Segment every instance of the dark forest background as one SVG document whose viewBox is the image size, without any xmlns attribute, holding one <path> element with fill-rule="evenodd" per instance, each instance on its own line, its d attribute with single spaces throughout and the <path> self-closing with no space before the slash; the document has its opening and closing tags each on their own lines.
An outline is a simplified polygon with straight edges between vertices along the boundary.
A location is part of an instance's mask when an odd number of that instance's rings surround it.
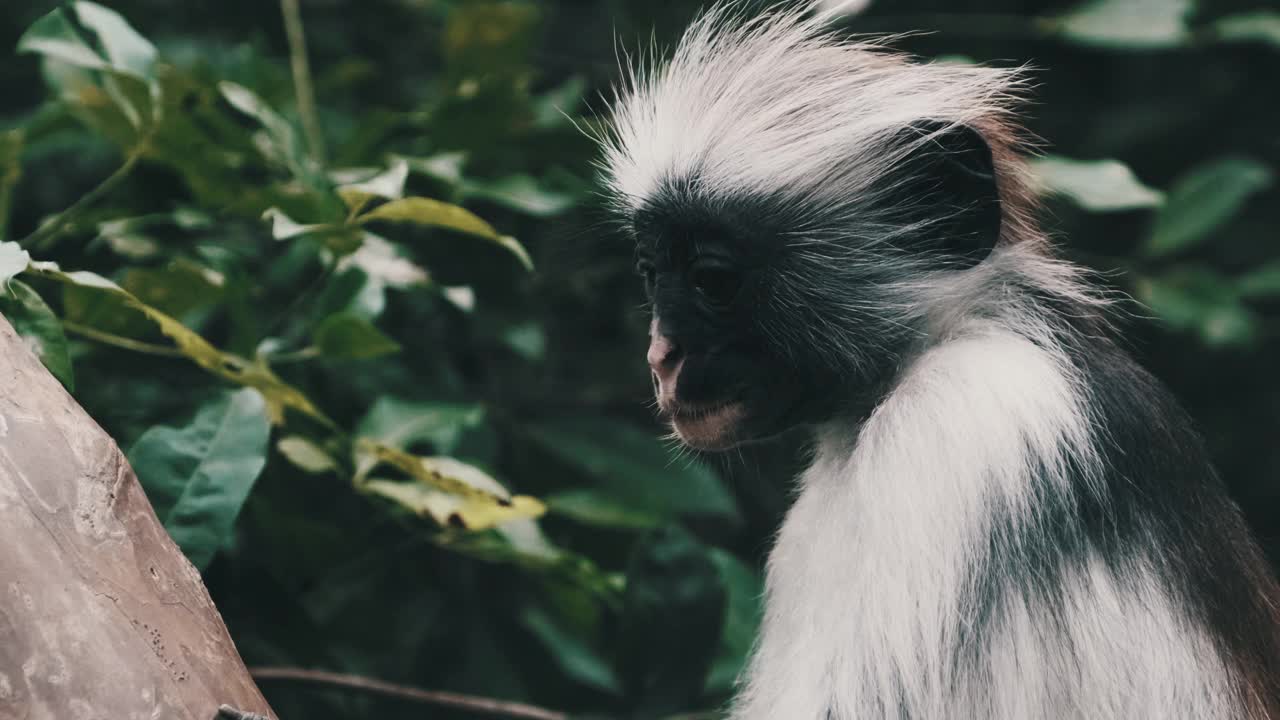
<svg viewBox="0 0 1280 720">
<path fill-rule="evenodd" d="M 112 0 L 104 5 L 6 0 L 0 27 L 0 269 L 10 281 L 0 309 L 128 454 L 165 524 L 198 567 L 249 665 L 324 669 L 610 717 L 656 718 L 712 710 L 727 698 L 757 627 L 761 566 L 804 446 L 799 436 L 723 458 L 678 458 L 650 414 L 641 290 L 626 241 L 613 233 L 599 207 L 589 129 L 605 106 L 621 49 L 670 45 L 700 3 L 645 0 L 303 0 L 294 24 L 291 0 Z M 1172 388 L 1204 430 L 1221 473 L 1274 560 L 1280 560 L 1280 197 L 1280 11 L 1253 0 L 872 0 L 841 21 L 851 33 L 915 32 L 895 44 L 929 59 L 1033 67 L 1034 88 L 1023 114 L 1046 154 L 1035 165 L 1046 195 L 1045 219 L 1068 256 L 1104 272 L 1107 283 L 1143 302 L 1121 326 L 1133 351 Z M 450 712 L 308 684 L 262 682 L 282 718 L 448 718 Z M 296 65 L 301 39 L 310 67 Z"/>
</svg>

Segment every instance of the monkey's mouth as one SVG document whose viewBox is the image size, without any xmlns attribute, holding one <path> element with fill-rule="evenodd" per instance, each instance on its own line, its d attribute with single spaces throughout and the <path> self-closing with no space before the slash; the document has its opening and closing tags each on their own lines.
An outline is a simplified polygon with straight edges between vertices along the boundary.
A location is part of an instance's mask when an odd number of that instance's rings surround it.
<svg viewBox="0 0 1280 720">
<path fill-rule="evenodd" d="M 711 451 L 727 449 L 738 443 L 738 428 L 746 414 L 744 404 L 736 399 L 715 404 L 695 406 L 676 406 L 669 411 L 668 416 L 676 433 L 684 443 L 696 449 Z"/>
</svg>

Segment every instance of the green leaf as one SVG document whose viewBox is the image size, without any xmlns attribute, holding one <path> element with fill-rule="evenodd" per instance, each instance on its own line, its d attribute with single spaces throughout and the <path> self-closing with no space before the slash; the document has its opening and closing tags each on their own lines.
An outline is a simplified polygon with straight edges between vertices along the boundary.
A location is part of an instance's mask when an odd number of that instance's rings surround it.
<svg viewBox="0 0 1280 720">
<path fill-rule="evenodd" d="M 544 499 L 550 512 L 568 517 L 585 524 L 597 526 L 632 530 L 647 529 L 660 525 L 663 521 L 663 515 L 640 509 L 594 488 L 576 488 L 547 495 Z"/>
<path fill-rule="evenodd" d="M 739 517 L 736 502 L 716 473 L 696 461 L 676 461 L 658 439 L 628 424 L 604 418 L 583 417 L 545 421 L 528 426 L 530 435 L 540 446 L 563 462 L 593 479 L 597 490 L 601 495 L 638 512 L 668 518 L 682 514 L 714 516 L 736 521 Z"/>
<path fill-rule="evenodd" d="M 449 454 L 455 451 L 464 431 L 480 426 L 485 416 L 483 407 L 477 404 L 411 402 L 392 397 L 381 397 L 357 425 L 356 434 L 361 437 L 370 437 L 397 449 L 406 449 L 415 443 L 428 442 L 436 454 Z"/>
<path fill-rule="evenodd" d="M 326 317 L 316 329 L 313 335 L 313 341 L 325 356 L 332 358 L 351 359 L 370 359 L 400 351 L 400 345 L 384 334 L 368 321 L 352 313 L 342 312 Z"/>
<path fill-rule="evenodd" d="M 71 4 L 75 19 L 63 8 L 58 8 L 36 21 L 19 40 L 17 51 L 40 54 L 50 60 L 77 68 L 114 74 L 98 78 L 82 78 L 71 83 L 96 88 L 111 98 L 135 128 L 142 127 L 145 103 L 152 102 L 152 112 L 158 112 L 160 89 L 155 72 L 156 48 L 137 32 L 116 12 L 98 4 L 81 0 Z M 147 95 L 138 96 L 138 90 L 124 86 L 117 81 L 117 77 L 126 77 L 145 86 Z"/>
<path fill-rule="evenodd" d="M 105 57 L 88 45 L 75 28 L 75 24 L 63 8 L 57 8 L 34 22 L 20 38 L 17 45 L 17 52 L 28 52 L 47 56 L 75 66 L 96 70 L 111 70 Z"/>
<path fill-rule="evenodd" d="M 319 474 L 338 471 L 338 465 L 332 456 L 323 449 L 303 436 L 292 435 L 281 439 L 277 443 L 277 450 L 293 465 L 311 474 Z"/>
<path fill-rule="evenodd" d="M 1069 39 L 1082 44 L 1125 49 L 1149 49 L 1175 47 L 1185 42 L 1190 37 L 1185 21 L 1192 8 L 1192 0 L 1089 0 L 1070 12 L 1049 21 L 1049 27 Z"/>
<path fill-rule="evenodd" d="M 82 26 L 94 33 L 102 47 L 109 67 L 117 71 L 145 79 L 153 79 L 157 53 L 156 48 L 145 38 L 130 26 L 120 14 L 96 3 L 79 0 L 73 4 L 77 18 Z"/>
<path fill-rule="evenodd" d="M 618 666 L 628 695 L 642 717 L 657 717 L 689 708 L 702 693 L 720 642 L 726 608 L 727 594 L 721 576 L 707 549 L 686 531 L 673 525 L 648 533 L 636 546 L 629 563 L 618 642 Z"/>
<path fill-rule="evenodd" d="M 1275 260 L 1238 278 L 1238 288 L 1242 296 L 1249 298 L 1269 298 L 1280 297 L 1280 260 Z"/>
<path fill-rule="evenodd" d="M 520 615 L 521 625 L 537 638 L 548 651 L 548 658 L 555 663 L 564 675 L 580 684 L 616 696 L 622 694 L 622 683 L 606 659 L 587 642 L 561 626 L 545 611 L 535 606 L 525 608 Z"/>
<path fill-rule="evenodd" d="M 709 552 L 727 592 L 728 600 L 719 648 L 707 682 L 707 693 L 728 694 L 745 667 L 757 637 L 763 613 L 764 584 L 759 574 L 732 554 L 717 548 L 711 548 Z"/>
<path fill-rule="evenodd" d="M 533 104 L 533 122 L 536 127 L 547 129 L 573 124 L 572 116 L 577 114 L 583 102 L 587 86 L 585 78 L 580 75 L 573 75 L 559 86 L 536 98 Z"/>
<path fill-rule="evenodd" d="M 486 199 L 502 207 L 536 217 L 551 217 L 562 213 L 576 205 L 579 199 L 573 194 L 549 189 L 530 176 L 518 173 L 495 181 L 466 181 L 463 185 L 464 196 Z"/>
<path fill-rule="evenodd" d="M 162 333 L 173 341 L 180 352 L 207 371 L 229 381 L 260 391 L 266 399 L 272 420 L 279 423 L 284 421 L 284 409 L 288 408 L 304 414 L 330 428 L 334 427 L 334 422 L 322 412 L 301 391 L 282 381 L 267 365 L 221 351 L 176 319 L 142 302 L 136 297 L 113 282 L 91 272 L 82 271 L 66 272 L 51 262 L 32 262 L 28 269 L 38 275 L 64 284 L 99 293 L 103 302 L 120 303 L 145 315 Z"/>
<path fill-rule="evenodd" d="M 1128 166 L 1116 160 L 1085 161 L 1050 155 L 1032 160 L 1030 166 L 1044 192 L 1066 196 L 1086 210 L 1102 212 L 1160 206 L 1164 200 L 1163 194 L 1145 185 L 1136 177 Z"/>
<path fill-rule="evenodd" d="M 389 169 L 357 182 L 349 182 L 338 187 L 337 192 L 349 209 L 353 212 L 357 212 L 376 198 L 397 199 L 402 197 L 409 170 L 408 164 L 404 159 L 396 158 Z"/>
<path fill-rule="evenodd" d="M 30 254 L 15 242 L 0 242 L 0 289 L 6 287 L 15 276 L 27 270 L 30 263 Z"/>
<path fill-rule="evenodd" d="M 287 240 L 310 234 L 338 232 L 341 227 L 331 224 L 301 224 L 291 219 L 288 215 L 278 208 L 272 207 L 263 213 L 262 219 L 270 223 L 272 237 L 277 240 Z"/>
<path fill-rule="evenodd" d="M 1164 256 L 1189 249 L 1210 238 L 1214 230 L 1231 219 L 1251 196 L 1269 187 L 1273 181 L 1273 174 L 1269 168 L 1255 160 L 1239 157 L 1226 157 L 1197 167 L 1178 180 L 1168 194 L 1166 204 L 1157 215 L 1152 233 L 1145 247 L 1146 254 L 1150 257 Z"/>
<path fill-rule="evenodd" d="M 401 249 L 384 238 L 365 231 L 361 237 L 360 247 L 340 261 L 337 268 L 339 273 L 351 267 L 358 268 L 366 277 L 369 283 L 381 291 L 388 287 L 403 289 L 426 285 L 430 280 L 429 273 L 404 255 Z"/>
<path fill-rule="evenodd" d="M 223 299 L 225 280 L 221 273 L 187 260 L 177 260 L 162 268 L 130 268 L 121 279 L 122 288 L 144 303 L 173 317 L 184 318 L 191 313 L 211 308 Z"/>
<path fill-rule="evenodd" d="M 74 376 L 67 343 L 61 323 L 51 309 L 32 288 L 18 280 L 12 280 L 7 283 L 7 290 L 0 291 L 0 312 L 9 322 L 50 372 L 70 391 L 74 391 Z"/>
<path fill-rule="evenodd" d="M 501 235 L 488 223 L 466 209 L 449 203 L 422 197 L 409 197 L 391 201 L 361 215 L 356 221 L 362 224 L 379 221 L 406 222 L 423 226 L 449 229 L 491 240 L 514 254 L 527 269 L 533 269 L 532 260 L 521 244 L 513 238 Z"/>
<path fill-rule="evenodd" d="M 463 180 L 463 171 L 467 158 L 467 154 L 463 152 L 447 152 L 427 157 L 409 157 L 399 158 L 405 161 L 412 172 L 422 174 L 452 186 L 459 185 Z"/>
<path fill-rule="evenodd" d="M 314 162 L 308 155 L 300 135 L 290 123 L 254 92 L 243 86 L 231 82 L 223 81 L 218 84 L 219 91 L 232 107 L 256 120 L 265 130 L 272 159 L 288 168 L 295 177 L 305 181 L 314 188 L 328 187 L 329 183 L 318 171 Z"/>
<path fill-rule="evenodd" d="M 204 569 L 216 552 L 231 539 L 237 517 L 265 464 L 270 428 L 263 397 L 253 389 L 244 389 L 223 394 L 201 407 L 190 424 L 181 428 L 156 426 L 144 433 L 129 451 L 128 460 L 145 488 L 158 517 L 178 545 L 197 568 Z"/>
<path fill-rule="evenodd" d="M 1269 44 L 1280 48 L 1280 12 L 1265 10 L 1232 15 L 1218 19 L 1211 26 L 1212 31 L 1218 39 L 1230 42 L 1260 42 Z"/>
<path fill-rule="evenodd" d="M 1248 345 L 1256 339 L 1259 331 L 1259 321 L 1255 314 L 1241 302 L 1240 293 L 1233 282 L 1206 268 L 1191 267 L 1178 269 L 1160 276 L 1140 278 L 1135 287 L 1136 296 L 1174 329 L 1196 332 L 1206 345 L 1218 347 Z"/>
</svg>

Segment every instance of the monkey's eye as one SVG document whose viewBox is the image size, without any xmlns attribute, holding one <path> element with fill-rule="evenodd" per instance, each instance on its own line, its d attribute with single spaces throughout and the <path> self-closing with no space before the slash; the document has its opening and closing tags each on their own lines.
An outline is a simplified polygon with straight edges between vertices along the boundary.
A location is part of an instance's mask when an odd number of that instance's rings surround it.
<svg viewBox="0 0 1280 720">
<path fill-rule="evenodd" d="M 637 261 L 636 272 L 643 278 L 645 292 L 647 296 L 652 297 L 656 279 L 656 271 L 652 263 L 644 260 Z"/>
<path fill-rule="evenodd" d="M 714 264 L 696 263 L 691 270 L 691 282 L 696 292 L 714 306 L 723 307 L 729 305 L 737 297 L 742 285 L 742 275 L 734 269 Z"/>
</svg>

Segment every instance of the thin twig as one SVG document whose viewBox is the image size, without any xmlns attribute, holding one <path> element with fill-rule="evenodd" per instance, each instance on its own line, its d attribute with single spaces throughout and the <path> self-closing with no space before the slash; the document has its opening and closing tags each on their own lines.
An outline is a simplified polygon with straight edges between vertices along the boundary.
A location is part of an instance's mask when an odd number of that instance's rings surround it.
<svg viewBox="0 0 1280 720">
<path fill-rule="evenodd" d="M 62 324 L 65 329 L 73 333 L 102 343 L 137 352 L 166 357 L 186 357 L 183 352 L 175 348 L 139 341 L 105 332 L 71 321 L 63 320 Z"/>
<path fill-rule="evenodd" d="M 95 187 L 26 237 L 19 241 L 22 247 L 46 250 L 76 215 L 108 194 L 126 179 L 146 151 L 148 141 L 144 139 L 127 155 L 122 165 Z"/>
<path fill-rule="evenodd" d="M 326 165 L 324 137 L 317 113 L 314 90 L 307 54 L 305 33 L 298 0 L 281 0 L 281 7 L 290 55 L 290 62 L 298 111 L 311 153 L 316 160 L 322 167 Z"/>
<path fill-rule="evenodd" d="M 268 355 L 264 358 L 273 365 L 286 364 L 300 362 L 317 358 L 321 356 L 322 350 L 316 346 L 309 346 L 297 351 Z"/>
<path fill-rule="evenodd" d="M 359 676 L 316 670 L 286 667 L 259 667 L 250 669 L 250 674 L 257 680 L 288 680 L 339 687 L 399 698 L 404 700 L 494 716 L 530 720 L 569 720 L 568 714 L 535 706 L 449 692 L 423 690 Z"/>
</svg>

